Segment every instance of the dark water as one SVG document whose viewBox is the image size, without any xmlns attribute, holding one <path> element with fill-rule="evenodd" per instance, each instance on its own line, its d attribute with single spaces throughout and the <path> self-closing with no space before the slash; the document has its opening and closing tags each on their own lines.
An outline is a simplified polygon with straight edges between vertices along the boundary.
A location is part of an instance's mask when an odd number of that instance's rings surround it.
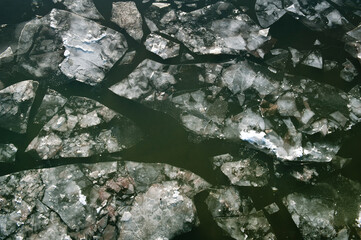
<svg viewBox="0 0 361 240">
<path fill-rule="evenodd" d="M 55 84 L 51 87 L 66 97 L 74 95 L 88 97 L 96 100 L 108 107 L 132 119 L 145 133 L 144 141 L 132 148 L 114 156 L 120 156 L 127 160 L 145 162 L 162 162 L 190 170 L 215 185 L 229 185 L 228 180 L 223 176 L 215 174 L 210 163 L 210 157 L 218 154 L 229 153 L 237 153 L 244 147 L 244 143 L 215 140 L 194 141 L 194 137 L 189 134 L 177 121 L 168 115 L 150 109 L 138 103 L 119 97 L 106 88 L 127 76 L 142 60 L 149 58 L 163 63 L 174 64 L 180 64 L 180 58 L 165 60 L 145 50 L 144 46 L 128 38 L 131 48 L 137 50 L 136 59 L 130 67 L 115 67 L 109 72 L 105 81 L 101 86 L 93 87 L 77 82 L 73 82 L 59 86 Z M 337 30 L 325 32 L 313 32 L 292 17 L 286 15 L 270 27 L 270 33 L 277 41 L 274 48 L 284 48 L 291 47 L 303 50 L 312 50 L 314 40 L 319 39 L 322 43 L 321 52 L 324 57 L 343 63 L 348 57 L 361 73 L 360 64 L 344 50 L 344 43 L 331 36 L 337 35 Z M 239 188 L 241 192 L 250 195 L 255 203 L 257 210 L 273 202 L 279 203 L 280 211 L 272 216 L 266 215 L 272 225 L 278 239 L 302 239 L 299 231 L 281 202 L 283 196 L 306 187 L 304 184 L 290 183 L 288 179 L 272 179 L 270 185 L 277 186 L 279 190 L 276 195 L 269 187 L 259 189 Z M 50 167 L 72 163 L 105 161 L 106 157 L 102 156 L 87 158 L 40 161 L 23 151 L 37 134 L 41 127 L 30 123 L 26 134 L 20 135 L 0 128 L 0 143 L 13 143 L 19 148 L 15 164 L 0 164 L 0 175 L 11 173 L 26 169 Z M 13 25 L 32 19 L 35 14 L 46 15 L 55 5 L 50 1 L 44 1 L 43 7 L 34 12 L 31 8 L 31 0 L 0 0 L 0 24 L 7 24 L 10 32 Z M 204 202 L 208 194 L 204 192 L 196 196 L 195 201 L 201 225 L 188 233 L 175 239 L 228 239 L 214 221 Z M 360 146 L 361 132 L 360 123 L 346 133 L 348 137 L 338 155 L 351 158 L 351 163 L 340 172 L 345 176 L 361 183 L 361 150 Z M 336 70 L 327 72 L 300 65 L 295 68 L 288 66 L 286 71 L 292 74 L 305 76 L 323 83 L 329 84 L 346 91 L 361 83 L 360 75 L 350 84 L 341 79 Z M 199 56 L 191 63 L 202 62 L 221 62 L 244 57 L 263 64 L 259 59 L 255 59 L 250 56 L 234 56 L 222 55 L 220 56 Z M 0 79 L 6 86 L 23 80 L 27 80 L 29 76 L 23 75 L 20 71 L 10 75 L 4 75 L 0 70 Z M 112 1 L 108 0 L 95 0 L 96 6 L 105 18 L 109 20 Z M 30 115 L 30 122 L 35 115 L 47 88 L 46 84 L 41 84 Z M 253 5 L 255 1 L 232 1 L 236 5 L 247 7 L 249 15 L 256 21 Z M 8 41 L 6 34 L 2 34 L 0 40 L 0 51 L 3 43 Z M 120 30 L 113 24 L 105 20 L 102 24 Z M 137 4 L 142 13 L 149 5 Z M 347 19 L 356 25 L 361 19 Z M 269 157 L 264 155 L 264 159 L 273 160 Z"/>
</svg>

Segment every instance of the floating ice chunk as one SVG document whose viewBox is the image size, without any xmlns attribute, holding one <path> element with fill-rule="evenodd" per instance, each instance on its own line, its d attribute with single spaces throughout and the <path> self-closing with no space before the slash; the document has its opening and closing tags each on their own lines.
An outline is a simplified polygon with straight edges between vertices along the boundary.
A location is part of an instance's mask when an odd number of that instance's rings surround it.
<svg viewBox="0 0 361 240">
<path fill-rule="evenodd" d="M 338 111 L 335 112 L 330 114 L 330 116 L 338 122 L 341 126 L 342 127 L 344 127 L 348 121 L 348 120 L 343 114 Z"/>
<path fill-rule="evenodd" d="M 242 159 L 242 160 L 231 162 L 225 162 L 221 167 L 222 172 L 228 177 L 233 185 L 241 186 L 245 186 L 262 187 L 268 184 L 268 180 L 269 176 L 267 165 L 261 162 L 254 159 Z"/>
<path fill-rule="evenodd" d="M 132 37 L 137 40 L 140 40 L 143 36 L 142 23 L 143 25 L 142 17 L 137 8 L 135 2 L 129 1 L 125 1 L 127 2 L 114 2 L 112 6 L 112 14 L 111 21 L 115 23 L 120 27 L 126 30 L 128 34 Z"/>
<path fill-rule="evenodd" d="M 136 53 L 136 51 L 130 51 L 126 53 L 123 57 L 119 63 L 119 65 L 123 65 L 130 64 L 132 63 L 135 57 Z"/>
<path fill-rule="evenodd" d="M 281 116 L 291 116 L 300 117 L 300 114 L 297 108 L 295 100 L 294 95 L 293 93 L 287 92 L 287 93 L 283 95 L 277 100 L 277 104 L 278 112 L 279 112 Z"/>
<path fill-rule="evenodd" d="M 283 16 L 286 12 L 287 11 L 283 9 L 283 2 L 280 0 L 273 1 L 267 0 L 257 0 L 255 4 L 255 9 L 257 17 L 259 22 L 262 27 L 268 27 L 271 25 Z"/>
<path fill-rule="evenodd" d="M 220 130 L 215 123 L 210 120 L 202 119 L 192 115 L 182 115 L 181 118 L 182 122 L 186 128 L 201 135 L 212 136 L 216 135 L 218 133 L 219 135 Z"/>
<path fill-rule="evenodd" d="M 11 47 L 9 45 L 9 47 L 4 50 L 4 51 L 0 53 L 0 64 L 3 63 L 11 62 L 14 58 L 14 54 Z"/>
<path fill-rule="evenodd" d="M 138 195 L 135 199 L 135 203 L 129 211 L 132 217 L 128 221 L 124 221 L 119 224 L 120 231 L 119 236 L 122 239 L 128 239 L 136 236 L 140 239 L 169 239 L 183 232 L 187 232 L 191 230 L 190 226 L 196 223 L 195 207 L 191 199 L 184 195 L 177 193 L 178 186 L 176 182 L 165 182 L 161 184 L 154 184 L 144 193 Z"/>
<path fill-rule="evenodd" d="M 277 204 L 275 203 L 273 203 L 265 207 L 265 211 L 266 210 L 268 214 L 274 214 L 278 212 L 280 210 Z"/>
<path fill-rule="evenodd" d="M 342 65 L 344 68 L 341 70 L 340 75 L 341 78 L 346 81 L 349 82 L 353 81 L 354 79 L 358 74 L 358 72 L 353 64 L 347 59 L 346 58 L 346 63 L 345 61 Z"/>
<path fill-rule="evenodd" d="M 324 68 L 323 67 L 323 59 L 321 53 L 319 51 L 315 51 L 311 53 L 302 61 L 302 64 L 312 67 L 320 69 Z"/>
<path fill-rule="evenodd" d="M 35 150 L 41 159 L 46 159 L 64 157 L 87 157 L 105 152 L 111 153 L 120 151 L 130 147 L 137 143 L 141 138 L 140 130 L 131 121 L 101 104 L 93 100 L 81 97 L 71 97 L 62 110 L 57 113 L 49 122 L 45 124 L 39 134 L 29 145 L 25 151 Z"/>
<path fill-rule="evenodd" d="M 93 1 L 91 0 L 80 0 L 76 1 L 68 0 L 53 0 L 54 3 L 62 3 L 68 10 L 81 16 L 87 18 L 99 20 L 104 19 L 97 9 Z"/>
<path fill-rule="evenodd" d="M 30 112 L 36 93 L 39 83 L 31 80 L 27 80 L 12 85 L 4 89 L 0 90 L 0 126 L 8 130 L 22 134 L 26 132 L 28 124 L 28 120 Z"/>
<path fill-rule="evenodd" d="M 44 160 L 52 158 L 61 150 L 62 146 L 62 141 L 59 136 L 53 133 L 43 137 L 36 137 L 29 145 L 26 150 L 27 151 L 35 148 L 40 158 L 44 159 Z"/>
<path fill-rule="evenodd" d="M 210 187 L 208 183 L 196 175 L 186 170 L 171 166 L 166 164 L 113 161 L 111 162 L 66 165 L 50 168 L 23 171 L 0 177 L 0 184 L 5 187 L 0 187 L 0 196 L 7 196 L 7 198 L 0 197 L 2 208 L 0 215 L 1 222 L 0 229 L 0 238 L 6 238 L 12 235 L 17 239 L 21 239 L 25 236 L 29 239 L 59 239 L 66 240 L 83 238 L 85 234 L 92 239 L 98 238 L 98 233 L 93 230 L 101 227 L 103 236 L 115 238 L 115 224 L 119 227 L 119 235 L 132 237 L 136 235 L 144 239 L 168 239 L 181 233 L 188 232 L 199 223 L 197 219 L 195 206 L 191 198 L 201 191 Z M 135 182 L 146 179 L 147 183 L 142 189 L 135 187 Z M 157 177 L 151 178 L 154 172 Z M 156 168 L 156 172 L 148 171 Z"/>
<path fill-rule="evenodd" d="M 307 124 L 315 114 L 313 111 L 307 108 L 305 108 L 302 114 L 301 120 L 303 124 Z"/>
<path fill-rule="evenodd" d="M 334 69 L 338 66 L 338 62 L 336 61 L 329 60 L 325 60 L 324 63 L 324 69 L 325 71 L 329 71 Z"/>
<path fill-rule="evenodd" d="M 291 176 L 292 176 L 298 180 L 304 182 L 310 182 L 316 177 L 319 175 L 316 170 L 317 169 L 306 167 L 308 166 L 304 166 L 302 170 L 303 171 L 293 171 L 291 172 Z"/>
<path fill-rule="evenodd" d="M 129 211 L 125 211 L 127 212 L 124 212 L 121 218 L 122 219 L 120 220 L 125 222 L 130 220 L 132 216 L 132 215 Z"/>
<path fill-rule="evenodd" d="M 104 79 L 105 73 L 108 70 L 124 55 L 127 49 L 127 42 L 123 35 L 113 30 L 100 25 L 94 22 L 73 14 L 61 10 L 53 9 L 49 16 L 50 18 L 50 25 L 61 38 L 66 51 L 65 58 L 59 65 L 61 71 L 69 78 L 73 78 L 78 81 L 92 85 L 96 85 Z"/>
<path fill-rule="evenodd" d="M 339 11 L 335 10 L 333 10 L 333 11 L 327 14 L 326 17 L 328 21 L 328 26 L 331 27 L 335 25 L 342 25 L 343 23 L 343 19 L 344 19 L 341 15 Z"/>
<path fill-rule="evenodd" d="M 173 10 L 168 4 L 164 6 L 164 10 L 159 15 L 159 7 L 152 6 L 146 15 L 148 25 L 152 31 L 158 30 L 180 41 L 185 45 L 193 52 L 201 54 L 238 54 L 241 52 L 247 51 L 257 56 L 261 55 L 256 51 L 266 42 L 270 39 L 260 27 L 256 25 L 248 15 L 239 13 L 232 4 L 224 2 L 219 2 L 203 7 L 203 8 L 188 12 L 177 10 Z M 229 16 L 225 17 L 221 12 L 230 12 Z"/>
<path fill-rule="evenodd" d="M 57 92 L 51 89 L 48 89 L 46 95 L 45 95 L 39 108 L 37 113 L 34 118 L 34 122 L 38 124 L 44 124 L 48 121 L 64 106 L 67 101 L 67 98 L 66 98 Z"/>
<path fill-rule="evenodd" d="M 301 194 L 295 193 L 287 196 L 284 201 L 288 209 L 291 214 L 292 218 L 295 223 L 301 230 L 304 236 L 311 239 L 321 237 L 321 236 L 329 238 L 337 234 L 333 226 L 335 211 L 326 204 L 320 199 L 310 199 Z"/>
<path fill-rule="evenodd" d="M 315 186 L 308 189 L 302 193 L 293 193 L 284 198 L 283 201 L 291 215 L 294 222 L 299 228 L 304 239 L 315 239 L 319 238 L 338 239 L 345 239 L 341 236 L 345 236 L 349 240 L 349 227 L 357 225 L 358 214 L 360 207 L 360 198 L 361 188 L 360 184 L 341 176 L 337 176 L 320 183 Z"/>
<path fill-rule="evenodd" d="M 151 4 L 153 5 L 151 6 L 154 6 L 161 9 L 161 8 L 165 8 L 171 5 L 170 4 L 170 3 L 155 2 Z"/>
<path fill-rule="evenodd" d="M 233 156 L 227 153 L 228 154 L 224 154 L 216 156 L 213 157 L 212 160 L 213 167 L 214 169 L 218 167 L 218 168 L 222 166 L 223 164 L 227 162 L 231 162 L 233 160 Z"/>
<path fill-rule="evenodd" d="M 250 198 L 245 196 L 240 196 L 238 192 L 235 188 L 230 187 L 222 189 L 212 190 L 206 200 L 206 204 L 218 226 L 227 232 L 233 239 L 241 239 L 250 238 L 257 239 L 261 238 L 270 239 L 275 239 L 275 236 L 272 231 L 271 227 L 262 211 L 256 211 Z"/>
<path fill-rule="evenodd" d="M 293 63 L 294 68 L 299 62 L 300 62 L 304 55 L 296 49 L 289 47 L 289 50 L 291 54 L 291 59 Z"/>
<path fill-rule="evenodd" d="M 0 163 L 4 163 L 15 162 L 15 156 L 17 152 L 18 149 L 17 148 L 14 144 L 0 144 Z"/>
<path fill-rule="evenodd" d="M 314 43 L 315 46 L 320 46 L 321 44 L 321 43 L 317 38 Z"/>
</svg>

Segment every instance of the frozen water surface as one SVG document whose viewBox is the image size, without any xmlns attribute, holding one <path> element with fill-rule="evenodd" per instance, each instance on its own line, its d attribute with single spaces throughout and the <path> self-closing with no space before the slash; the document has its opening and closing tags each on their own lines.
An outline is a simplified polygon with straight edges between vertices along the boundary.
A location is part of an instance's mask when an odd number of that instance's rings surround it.
<svg viewBox="0 0 361 240">
<path fill-rule="evenodd" d="M 361 125 L 361 2 L 357 0 L 275 0 L 238 1 L 186 0 L 103 1 L 99 0 L 16 0 L 0 2 L 0 239 L 125 239 L 129 240 L 206 239 L 361 239 L 361 152 L 360 147 Z"/>
</svg>

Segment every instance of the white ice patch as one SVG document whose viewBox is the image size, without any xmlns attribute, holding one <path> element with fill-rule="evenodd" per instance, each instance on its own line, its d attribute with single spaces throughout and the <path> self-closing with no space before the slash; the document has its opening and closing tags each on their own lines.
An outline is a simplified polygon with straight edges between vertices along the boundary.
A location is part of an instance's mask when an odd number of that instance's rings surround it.
<svg viewBox="0 0 361 240">
<path fill-rule="evenodd" d="M 81 193 L 81 190 L 79 190 L 79 202 L 83 205 L 87 205 L 86 198 L 86 196 Z"/>
</svg>

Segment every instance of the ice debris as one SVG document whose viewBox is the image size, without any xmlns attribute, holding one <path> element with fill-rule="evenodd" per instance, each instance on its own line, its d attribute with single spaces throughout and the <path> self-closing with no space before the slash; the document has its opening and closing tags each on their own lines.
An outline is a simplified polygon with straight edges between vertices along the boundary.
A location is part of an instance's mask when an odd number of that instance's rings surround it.
<svg viewBox="0 0 361 240">
<path fill-rule="evenodd" d="M 145 60 L 126 78 L 109 89 L 123 97 L 138 101 L 157 110 L 165 112 L 177 118 L 183 124 L 185 128 L 196 134 L 207 138 L 238 139 L 248 142 L 256 147 L 274 155 L 283 160 L 292 160 L 330 162 L 340 148 L 340 140 L 332 141 L 325 137 L 315 141 L 310 139 L 313 134 L 320 133 L 324 136 L 331 134 L 337 131 L 347 131 L 352 126 L 361 120 L 358 104 L 361 100 L 329 85 L 322 85 L 315 81 L 301 77 L 286 75 L 281 78 L 276 74 L 261 66 L 248 61 L 241 61 L 237 63 L 211 64 L 168 65 L 155 62 L 151 60 Z M 193 81 L 193 88 L 187 89 L 182 88 L 182 81 Z M 235 112 L 229 112 L 230 104 L 240 106 L 239 110 Z M 188 77 L 186 69 L 192 69 L 193 75 Z M 209 82 L 213 86 L 206 86 Z"/>
<path fill-rule="evenodd" d="M 201 54 L 238 54 L 241 52 L 249 52 L 257 56 L 263 56 L 264 52 L 259 48 L 270 39 L 267 29 L 262 29 L 247 15 L 242 13 L 230 3 L 220 1 L 214 4 L 203 7 L 203 8 L 188 12 L 172 9 L 172 6 L 165 6 L 160 12 L 157 7 L 153 6 L 147 12 L 145 16 L 149 27 L 152 32 L 160 32 L 176 39 L 181 42 L 193 52 Z M 227 12 L 227 17 L 224 16 Z"/>
<path fill-rule="evenodd" d="M 267 27 L 271 25 L 278 20 L 285 14 L 287 13 L 295 18 L 311 29 L 313 30 L 320 31 L 332 28 L 341 27 L 348 29 L 351 25 L 343 15 L 326 0 L 309 1 L 295 0 L 290 1 L 288 0 L 279 0 L 275 1 L 265 0 L 257 0 L 255 4 L 255 8 L 257 17 L 262 27 Z"/>
<path fill-rule="evenodd" d="M 4 89 L 0 90 L 0 125 L 1 127 L 14 132 L 24 134 L 27 130 L 28 122 L 30 110 L 32 106 L 36 93 L 38 86 L 38 82 L 30 80 L 26 80 L 12 85 Z"/>
<path fill-rule="evenodd" d="M 100 154 L 104 152 L 109 153 L 117 152 L 130 147 L 134 145 L 141 140 L 142 136 L 139 128 L 132 122 L 128 119 L 99 103 L 93 100 L 81 97 L 76 97 L 72 96 L 61 110 L 48 121 L 41 130 L 39 134 L 29 145 L 25 151 L 35 150 L 38 156 L 43 159 L 60 158 L 88 157 L 96 154 Z"/>
</svg>

